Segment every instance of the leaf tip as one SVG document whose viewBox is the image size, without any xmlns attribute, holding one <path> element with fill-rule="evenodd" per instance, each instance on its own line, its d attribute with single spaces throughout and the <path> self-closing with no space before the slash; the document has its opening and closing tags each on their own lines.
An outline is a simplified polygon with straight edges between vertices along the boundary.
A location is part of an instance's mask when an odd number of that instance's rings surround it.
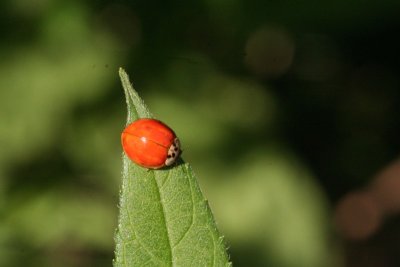
<svg viewBox="0 0 400 267">
<path fill-rule="evenodd" d="M 119 71 L 118 71 L 120 75 L 122 74 L 126 74 L 126 72 L 123 67 L 119 67 Z"/>
</svg>

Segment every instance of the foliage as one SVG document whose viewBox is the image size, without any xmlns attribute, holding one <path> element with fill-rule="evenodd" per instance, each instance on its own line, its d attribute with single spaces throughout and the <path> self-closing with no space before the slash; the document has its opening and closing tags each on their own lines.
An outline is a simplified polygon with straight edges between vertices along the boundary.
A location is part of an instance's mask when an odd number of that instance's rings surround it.
<svg viewBox="0 0 400 267">
<path fill-rule="evenodd" d="M 232 262 L 237 266 L 268 266 L 299 267 L 339 266 L 344 254 L 353 258 L 356 265 L 366 266 L 358 260 L 392 253 L 397 222 L 381 233 L 388 233 L 345 253 L 331 226 L 332 210 L 338 200 L 348 191 L 365 185 L 381 167 L 399 154 L 399 100 L 398 50 L 399 1 L 305 1 L 295 3 L 291 1 L 156 1 L 151 4 L 147 1 L 5 0 L 0 3 L 0 219 L 0 266 L 56 266 L 109 266 L 114 256 L 114 230 L 117 226 L 118 190 L 120 186 L 120 133 L 124 125 L 123 98 L 115 71 L 121 65 L 135 75 L 135 83 L 155 116 L 168 122 L 182 139 L 185 160 L 195 163 L 200 185 L 212 206 L 218 227 L 226 237 Z M 385 262 L 398 262 L 398 254 Z"/>
</svg>

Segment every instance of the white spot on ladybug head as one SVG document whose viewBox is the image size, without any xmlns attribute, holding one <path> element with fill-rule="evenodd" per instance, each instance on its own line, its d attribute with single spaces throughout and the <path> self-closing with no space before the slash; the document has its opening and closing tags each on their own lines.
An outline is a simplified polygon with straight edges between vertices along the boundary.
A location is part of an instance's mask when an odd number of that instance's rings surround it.
<svg viewBox="0 0 400 267">
<path fill-rule="evenodd" d="M 169 147 L 166 160 L 165 163 L 166 166 L 171 166 L 177 160 L 181 153 L 180 144 L 180 142 L 178 138 L 175 138 L 175 139 L 172 145 Z"/>
</svg>

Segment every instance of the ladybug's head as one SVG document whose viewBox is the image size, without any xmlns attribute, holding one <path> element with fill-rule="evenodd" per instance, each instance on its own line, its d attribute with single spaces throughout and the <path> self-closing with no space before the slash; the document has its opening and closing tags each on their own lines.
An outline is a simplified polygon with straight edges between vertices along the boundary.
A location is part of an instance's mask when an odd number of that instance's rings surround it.
<svg viewBox="0 0 400 267">
<path fill-rule="evenodd" d="M 171 146 L 169 147 L 166 160 L 165 163 L 166 166 L 170 166 L 174 163 L 175 163 L 178 158 L 182 152 L 180 142 L 178 138 L 175 138 Z"/>
</svg>

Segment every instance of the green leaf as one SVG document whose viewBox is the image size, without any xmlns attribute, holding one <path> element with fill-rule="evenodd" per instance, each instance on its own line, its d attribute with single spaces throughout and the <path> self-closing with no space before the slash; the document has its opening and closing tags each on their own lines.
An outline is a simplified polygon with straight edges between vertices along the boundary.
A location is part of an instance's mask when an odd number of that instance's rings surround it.
<svg viewBox="0 0 400 267">
<path fill-rule="evenodd" d="M 120 211 L 118 228 L 116 234 L 116 257 L 114 261 L 114 267 L 151 266 L 231 266 L 228 257 L 223 239 L 216 227 L 210 208 L 200 189 L 196 179 L 190 166 L 182 160 L 175 166 L 166 169 L 154 170 L 143 168 L 131 162 L 127 157 L 123 154 L 123 178 L 120 199 Z M 121 68 L 119 72 L 125 93 L 128 110 L 127 124 L 139 118 L 152 117 L 151 113 L 133 88 L 125 71 Z"/>
</svg>

